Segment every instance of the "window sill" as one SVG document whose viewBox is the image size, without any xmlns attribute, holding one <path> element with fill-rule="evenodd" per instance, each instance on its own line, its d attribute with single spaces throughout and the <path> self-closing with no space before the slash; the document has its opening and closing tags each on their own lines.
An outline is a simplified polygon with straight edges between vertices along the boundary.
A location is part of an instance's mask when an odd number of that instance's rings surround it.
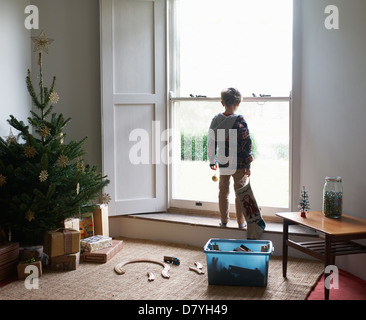
<svg viewBox="0 0 366 320">
<path fill-rule="evenodd" d="M 180 213 L 160 212 L 162 213 L 154 213 L 136 214 L 128 215 L 128 217 L 138 219 L 145 219 L 155 221 L 159 221 L 169 223 L 175 223 L 196 226 L 215 228 L 222 228 L 218 225 L 220 221 L 218 216 L 214 217 L 214 216 L 194 214 Z M 290 225 L 289 228 L 289 234 L 295 235 L 308 236 L 319 236 L 319 234 L 305 227 L 297 225 Z M 266 222 L 266 227 L 265 232 L 272 233 L 283 233 L 283 226 L 282 222 L 274 222 L 267 220 L 265 216 L 264 219 Z M 238 227 L 235 219 L 231 218 L 231 221 L 227 224 L 227 229 L 238 229 Z"/>
</svg>

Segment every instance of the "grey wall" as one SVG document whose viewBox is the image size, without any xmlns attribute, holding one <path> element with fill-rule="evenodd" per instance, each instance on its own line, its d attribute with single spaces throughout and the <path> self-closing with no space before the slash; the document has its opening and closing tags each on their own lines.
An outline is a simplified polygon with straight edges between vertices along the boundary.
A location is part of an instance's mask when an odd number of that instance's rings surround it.
<svg viewBox="0 0 366 320">
<path fill-rule="evenodd" d="M 25 7 L 29 4 L 30 0 L 1 0 L 0 5 L 0 76 L 0 136 L 4 137 L 9 135 L 10 127 L 6 120 L 9 119 L 9 115 L 12 114 L 19 119 L 26 121 L 31 107 L 30 100 L 26 89 L 25 80 L 27 73 L 27 69 L 31 67 L 30 58 L 30 33 L 24 26 L 24 20 L 26 16 L 24 13 Z M 16 134 L 15 129 L 12 133 Z"/>
<path fill-rule="evenodd" d="M 88 163 L 97 165 L 99 170 L 102 171 L 101 138 L 101 109 L 100 86 L 99 8 L 99 0 L 32 0 L 32 4 L 36 5 L 39 9 L 40 21 L 40 30 L 32 30 L 32 35 L 39 35 L 40 31 L 44 30 L 46 36 L 55 40 L 49 47 L 49 54 L 44 56 L 44 76 L 47 86 L 51 83 L 52 77 L 56 75 L 56 90 L 61 98 L 54 111 L 63 113 L 65 117 L 73 118 L 66 130 L 66 142 L 70 140 L 80 140 L 87 135 L 88 139 L 83 148 L 88 152 L 86 159 Z M 37 55 L 32 55 L 33 80 L 38 71 Z"/>
<path fill-rule="evenodd" d="M 309 0 L 295 0 L 297 11 L 296 18 L 301 24 L 296 41 L 299 46 L 296 50 L 301 54 L 296 57 L 294 88 L 295 97 L 294 106 L 299 117 L 296 123 L 297 137 L 295 142 L 299 144 L 299 182 L 298 189 L 304 184 L 309 192 L 309 198 L 312 209 L 317 210 L 321 209 L 322 191 L 325 175 L 338 175 L 343 178 L 344 198 L 344 212 L 366 219 L 366 214 L 364 202 L 364 192 L 366 188 L 366 173 L 364 169 L 366 162 L 366 128 L 365 124 L 366 114 L 366 45 L 364 33 L 366 29 L 366 21 L 364 17 L 366 10 L 366 0 L 333 0 L 329 1 Z M 325 17 L 324 8 L 329 4 L 338 6 L 339 12 L 339 30 L 327 30 L 324 25 Z"/>
</svg>

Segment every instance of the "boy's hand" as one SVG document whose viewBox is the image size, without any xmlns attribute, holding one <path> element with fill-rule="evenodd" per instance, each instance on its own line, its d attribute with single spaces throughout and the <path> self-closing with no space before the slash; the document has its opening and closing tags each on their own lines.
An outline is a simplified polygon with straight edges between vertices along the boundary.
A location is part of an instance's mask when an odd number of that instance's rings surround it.
<svg viewBox="0 0 366 320">
<path fill-rule="evenodd" d="M 249 177 L 250 177 L 251 173 L 250 169 L 244 169 L 244 175 L 245 175 Z"/>
<path fill-rule="evenodd" d="M 213 170 L 217 170 L 217 164 L 213 164 L 215 165 L 210 165 L 210 168 Z"/>
</svg>

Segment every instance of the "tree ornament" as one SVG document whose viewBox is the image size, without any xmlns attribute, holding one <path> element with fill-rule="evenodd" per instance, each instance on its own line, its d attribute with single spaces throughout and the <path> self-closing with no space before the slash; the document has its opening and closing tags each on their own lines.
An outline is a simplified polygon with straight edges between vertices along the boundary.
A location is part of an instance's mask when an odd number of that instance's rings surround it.
<svg viewBox="0 0 366 320">
<path fill-rule="evenodd" d="M 51 129 L 47 127 L 43 127 L 40 131 L 40 134 L 42 138 L 44 138 L 48 137 L 51 133 Z"/>
<path fill-rule="evenodd" d="M 0 187 L 1 187 L 6 184 L 6 177 L 1 174 L 0 175 Z"/>
<path fill-rule="evenodd" d="M 31 37 L 31 38 L 34 44 L 35 42 L 34 52 L 43 51 L 47 53 L 48 53 L 48 46 L 55 40 L 48 38 L 46 38 L 45 33 L 42 31 L 38 37 Z"/>
<path fill-rule="evenodd" d="M 24 155 L 28 158 L 34 158 L 36 153 L 36 149 L 32 146 L 26 146 L 24 150 Z"/>
<path fill-rule="evenodd" d="M 57 104 L 59 100 L 59 96 L 56 92 L 52 92 L 49 97 L 51 103 L 53 104 Z"/>
<path fill-rule="evenodd" d="M 105 193 L 104 193 L 100 196 L 100 200 L 99 198 L 101 204 L 109 204 L 109 203 L 111 200 L 111 198 L 109 194 Z"/>
<path fill-rule="evenodd" d="M 14 135 L 11 128 L 10 127 L 10 131 L 9 136 L 6 137 L 7 141 L 7 146 L 9 146 L 13 143 L 16 143 L 17 141 L 16 135 L 15 137 Z"/>
<path fill-rule="evenodd" d="M 29 222 L 35 219 L 35 213 L 30 210 L 29 209 L 26 213 L 25 220 L 26 218 Z"/>
<path fill-rule="evenodd" d="M 39 176 L 39 178 L 40 182 L 44 182 L 46 181 L 48 177 L 48 173 L 47 170 L 42 170 Z"/>
<path fill-rule="evenodd" d="M 64 133 L 61 132 L 59 135 L 61 145 L 62 144 L 64 143 Z"/>
<path fill-rule="evenodd" d="M 76 190 L 76 194 L 79 195 L 80 191 L 80 185 L 81 184 L 77 183 Z"/>
<path fill-rule="evenodd" d="M 304 185 L 303 188 L 300 194 L 300 199 L 298 207 L 301 209 L 301 217 L 306 218 L 306 212 L 310 210 L 309 200 L 308 199 L 308 195 L 307 190 L 306 192 Z"/>
<path fill-rule="evenodd" d="M 59 167 L 63 168 L 67 168 L 66 167 L 69 161 L 67 156 L 63 155 L 60 155 L 58 159 L 57 158 L 57 163 Z"/>
<path fill-rule="evenodd" d="M 80 172 L 84 172 L 85 168 L 85 165 L 83 160 L 78 160 L 76 166 L 78 171 Z"/>
</svg>

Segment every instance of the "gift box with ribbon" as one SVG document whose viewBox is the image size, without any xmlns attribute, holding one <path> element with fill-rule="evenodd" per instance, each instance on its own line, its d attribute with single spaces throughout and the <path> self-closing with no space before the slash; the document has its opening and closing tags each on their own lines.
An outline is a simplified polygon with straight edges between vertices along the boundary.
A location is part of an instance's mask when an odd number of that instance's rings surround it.
<svg viewBox="0 0 366 320">
<path fill-rule="evenodd" d="M 76 270 L 79 265 L 80 259 L 80 252 L 76 253 L 63 255 L 61 256 L 53 257 L 51 260 L 51 270 L 64 270 L 62 271 L 71 270 Z"/>
<path fill-rule="evenodd" d="M 17 266 L 18 280 L 22 280 L 26 279 L 31 273 L 33 278 L 38 278 L 42 276 L 42 263 L 39 259 L 37 261 L 33 259 L 33 261 L 23 261 L 19 262 Z M 32 266 L 36 268 L 36 270 L 32 269 L 27 269 L 28 266 Z"/>
<path fill-rule="evenodd" d="M 79 227 L 80 229 L 79 223 L 79 219 L 77 218 L 69 218 L 64 221 L 64 228 L 69 229 L 79 230 L 80 232 Z"/>
<path fill-rule="evenodd" d="M 80 252 L 80 232 L 73 229 L 69 229 L 62 228 L 50 231 L 45 233 L 44 244 L 44 251 L 50 258 L 54 257 L 69 254 Z"/>
<path fill-rule="evenodd" d="M 94 251 L 112 246 L 112 239 L 113 238 L 104 236 L 98 235 L 95 236 L 83 239 L 80 242 L 82 252 L 83 251 L 90 252 L 94 252 Z"/>
</svg>

